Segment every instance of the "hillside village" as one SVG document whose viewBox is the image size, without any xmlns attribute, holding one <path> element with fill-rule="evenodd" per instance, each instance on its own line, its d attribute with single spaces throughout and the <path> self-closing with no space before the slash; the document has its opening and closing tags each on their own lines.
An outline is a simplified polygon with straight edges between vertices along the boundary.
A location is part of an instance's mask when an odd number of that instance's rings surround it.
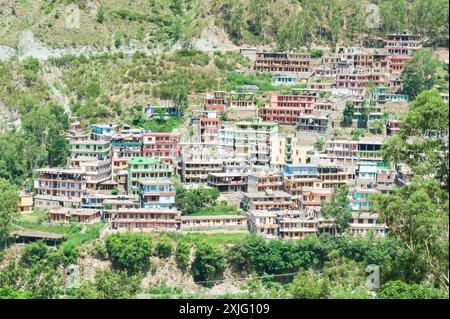
<svg viewBox="0 0 450 319">
<path fill-rule="evenodd" d="M 27 9 L 27 2 L 0 4 L 0 68 L 0 207 L 0 298 L 144 298 L 329 298 L 333 299 L 448 298 L 448 30 L 428 28 L 429 21 L 416 22 L 416 13 L 425 3 L 407 4 L 407 12 L 415 14 L 395 23 L 402 4 L 381 2 L 384 26 L 361 34 L 350 21 L 353 5 L 356 14 L 363 10 L 352 1 L 335 1 L 343 17 L 339 29 L 333 23 L 333 7 L 319 31 L 306 31 L 320 23 L 304 15 L 320 15 L 329 8 L 321 2 L 260 1 L 249 0 L 242 4 L 219 0 L 203 5 L 201 1 L 136 1 L 134 8 L 129 1 L 116 0 L 108 2 L 80 0 L 82 32 L 64 28 L 61 17 L 65 3 L 46 0 Z M 380 284 L 367 287 L 366 265 L 380 266 Z M 302 24 L 297 33 L 286 27 L 293 21 Z M 32 14 L 45 10 L 40 22 Z M 358 14 L 353 23 L 364 24 Z"/>
<path fill-rule="evenodd" d="M 420 47 L 420 37 L 405 33 L 386 35 L 385 48 L 340 47 L 333 53 L 315 56 L 309 53 L 277 52 L 261 52 L 248 48 L 241 49 L 241 53 L 251 59 L 253 72 L 271 72 L 273 85 L 282 87 L 283 93 L 273 93 L 264 105 L 257 106 L 254 97 L 258 87 L 244 85 L 239 92 L 214 91 L 205 95 L 202 109 L 190 110 L 188 130 L 175 129 L 171 132 L 155 132 L 109 123 L 91 124 L 89 133 L 84 133 L 78 119 L 72 116 L 67 138 L 70 142 L 70 156 L 65 167 L 36 169 L 32 193 L 22 193 L 22 200 L 32 197 L 23 211 L 46 209 L 50 222 L 75 221 L 89 223 L 102 220 L 108 223 L 107 232 L 126 230 L 139 231 L 205 229 L 212 227 L 240 227 L 258 235 L 270 238 L 292 239 L 325 232 L 333 232 L 333 221 L 321 215 L 321 205 L 331 202 L 336 190 L 346 185 L 352 214 L 348 229 L 354 236 L 362 236 L 371 231 L 378 236 L 385 236 L 387 226 L 377 220 L 377 213 L 370 210 L 371 194 L 390 192 L 395 186 L 409 184 L 411 173 L 407 165 L 400 163 L 395 167 L 383 160 L 381 149 L 386 137 L 398 134 L 400 126 L 399 110 L 404 109 L 409 97 L 402 93 L 401 73 L 403 66 Z M 218 215 L 190 216 L 176 208 L 176 184 L 188 190 L 200 187 L 216 188 L 221 192 L 220 199 L 238 207 L 238 213 Z M 159 101 L 140 110 L 148 117 L 178 117 L 183 110 L 171 101 Z M 353 110 L 350 123 L 344 123 L 343 114 L 345 108 Z M 448 94 L 441 93 L 441 97 L 448 103 Z"/>
</svg>

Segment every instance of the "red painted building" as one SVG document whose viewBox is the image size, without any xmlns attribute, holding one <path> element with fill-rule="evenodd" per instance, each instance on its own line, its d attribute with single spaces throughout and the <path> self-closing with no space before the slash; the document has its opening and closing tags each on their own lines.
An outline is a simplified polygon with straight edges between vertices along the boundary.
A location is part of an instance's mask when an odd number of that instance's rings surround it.
<svg viewBox="0 0 450 319">
<path fill-rule="evenodd" d="M 300 95 L 286 95 L 276 94 L 271 96 L 271 101 L 270 106 L 266 106 L 260 110 L 260 117 L 265 121 L 275 122 L 281 124 L 295 124 L 300 119 L 302 115 L 307 114 L 312 114 L 314 108 L 314 104 L 316 100 L 316 96 Z"/>
<path fill-rule="evenodd" d="M 179 143 L 181 134 L 178 132 L 154 132 L 150 133 L 145 133 L 143 136 L 143 151 L 144 157 L 152 158 L 153 157 L 158 157 L 167 162 L 174 163 L 180 159 L 181 153 L 181 147 Z"/>
</svg>

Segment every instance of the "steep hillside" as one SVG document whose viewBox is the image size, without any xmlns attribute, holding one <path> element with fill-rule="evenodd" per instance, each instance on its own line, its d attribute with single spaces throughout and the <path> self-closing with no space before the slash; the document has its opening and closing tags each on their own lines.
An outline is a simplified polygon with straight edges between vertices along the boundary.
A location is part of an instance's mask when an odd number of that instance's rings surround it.
<svg viewBox="0 0 450 319">
<path fill-rule="evenodd" d="M 241 1 L 225 0 L 114 0 L 107 1 L 93 0 L 22 0 L 18 1 L 2 0 L 0 4 L 0 45 L 16 47 L 21 33 L 26 30 L 32 30 L 36 37 L 50 47 L 66 47 L 86 45 L 102 48 L 110 48 L 124 46 L 137 42 L 148 48 L 169 47 L 176 42 L 191 43 L 215 33 L 216 45 L 228 45 L 230 40 L 236 44 L 277 46 L 281 48 L 296 48 L 309 45 L 313 42 L 326 45 L 361 40 L 367 35 L 375 38 L 385 33 L 409 30 L 424 35 L 430 44 L 448 46 L 448 3 L 444 0 L 420 0 L 416 1 L 396 0 L 361 0 L 245 0 Z"/>
</svg>

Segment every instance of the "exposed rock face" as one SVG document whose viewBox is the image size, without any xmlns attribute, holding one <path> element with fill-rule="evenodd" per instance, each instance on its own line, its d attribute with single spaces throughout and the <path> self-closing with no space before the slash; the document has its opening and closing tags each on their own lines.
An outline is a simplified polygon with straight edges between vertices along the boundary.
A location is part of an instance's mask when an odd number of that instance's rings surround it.
<svg viewBox="0 0 450 319">
<path fill-rule="evenodd" d="M 16 50 L 10 47 L 6 46 L 0 46 L 0 61 L 6 61 L 10 59 L 17 54 Z"/>
</svg>

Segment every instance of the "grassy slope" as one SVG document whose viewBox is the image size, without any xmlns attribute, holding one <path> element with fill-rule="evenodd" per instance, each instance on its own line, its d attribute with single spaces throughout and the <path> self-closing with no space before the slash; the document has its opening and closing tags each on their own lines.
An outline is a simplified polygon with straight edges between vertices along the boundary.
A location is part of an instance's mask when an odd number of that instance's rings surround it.
<svg viewBox="0 0 450 319">
<path fill-rule="evenodd" d="M 169 6 L 172 1 L 166 0 L 151 1 L 147 0 L 114 0 L 102 1 L 80 0 L 21 0 L 12 5 L 13 2 L 0 4 L 2 13 L 0 25 L 0 45 L 16 46 L 17 42 L 17 35 L 25 29 L 32 29 L 36 37 L 51 47 L 59 47 L 79 45 L 89 45 L 106 47 L 114 45 L 115 36 L 121 37 L 125 41 L 132 39 L 137 39 L 150 44 L 156 40 L 162 40 L 167 30 L 166 25 L 175 19 L 175 15 Z M 199 13 L 200 7 L 196 1 L 192 1 L 192 6 L 184 9 L 179 18 L 186 29 L 184 33 L 187 36 L 197 35 L 201 24 L 195 19 Z M 80 9 L 79 28 L 68 28 L 66 23 L 67 7 L 75 4 Z M 100 23 L 97 19 L 97 11 L 101 4 L 105 13 L 105 19 Z"/>
</svg>

